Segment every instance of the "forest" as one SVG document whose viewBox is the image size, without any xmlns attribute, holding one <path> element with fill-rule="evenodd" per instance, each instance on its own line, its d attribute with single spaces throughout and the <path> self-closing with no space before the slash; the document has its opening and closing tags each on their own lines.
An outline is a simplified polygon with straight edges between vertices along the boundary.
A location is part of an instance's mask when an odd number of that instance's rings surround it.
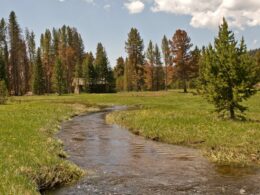
<svg viewBox="0 0 260 195">
<path fill-rule="evenodd" d="M 95 57 L 92 52 L 85 52 L 84 48 L 84 44 L 80 34 L 75 28 L 64 25 L 60 28 L 47 29 L 41 36 L 40 41 L 40 46 L 36 47 L 35 35 L 33 31 L 25 30 L 25 36 L 23 34 L 15 13 L 11 11 L 8 22 L 2 18 L 0 29 L 0 62 L 1 71 L 0 78 L 4 83 L 8 90 L 9 95 L 16 95 L 34 94 L 39 95 L 43 94 L 56 93 L 60 94 L 73 92 L 73 88 L 72 84 L 74 78 L 84 78 L 84 84 L 82 91 L 93 93 L 124 91 L 157 91 L 173 87 L 174 83 L 178 87 L 177 80 L 181 79 L 186 81 L 182 84 L 187 89 L 187 83 L 198 76 L 198 65 L 200 54 L 200 50 L 196 47 L 191 51 L 192 44 L 190 39 L 185 31 L 178 30 L 170 41 L 165 35 L 162 41 L 161 48 L 150 40 L 146 51 L 144 51 L 144 43 L 137 29 L 132 28 L 129 34 L 125 47 L 127 54 L 127 59 L 119 57 L 113 70 L 110 64 L 103 43 L 98 43 Z M 176 51 L 178 43 L 185 46 L 185 61 L 190 61 L 185 67 L 181 67 L 179 71 L 173 65 L 181 56 L 180 51 Z M 190 82 L 190 87 L 194 87 L 194 82 Z M 176 56 L 174 60 L 172 56 Z"/>
</svg>

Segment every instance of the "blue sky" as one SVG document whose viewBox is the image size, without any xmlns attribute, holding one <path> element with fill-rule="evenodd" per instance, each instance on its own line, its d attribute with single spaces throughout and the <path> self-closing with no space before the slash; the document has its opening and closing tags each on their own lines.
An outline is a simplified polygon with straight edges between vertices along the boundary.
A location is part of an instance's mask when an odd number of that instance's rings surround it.
<svg viewBox="0 0 260 195">
<path fill-rule="evenodd" d="M 125 55 L 124 45 L 129 31 L 132 26 L 138 28 L 146 46 L 150 39 L 159 44 L 164 34 L 171 38 L 177 28 L 185 29 L 191 38 L 193 44 L 199 46 L 206 45 L 214 40 L 217 31 L 217 27 L 223 16 L 227 17 L 230 22 L 232 28 L 239 39 L 243 34 L 250 49 L 260 47 L 260 5 L 259 0 L 247 0 L 245 4 L 242 0 L 142 0 L 0 0 L 0 17 L 7 18 L 11 10 L 15 11 L 17 15 L 19 23 L 23 29 L 27 27 L 35 32 L 38 41 L 41 33 L 47 28 L 60 27 L 64 24 L 76 27 L 81 34 L 84 41 L 86 51 L 94 51 L 98 42 L 102 42 L 105 47 L 112 66 L 113 66 L 117 57 Z"/>
</svg>

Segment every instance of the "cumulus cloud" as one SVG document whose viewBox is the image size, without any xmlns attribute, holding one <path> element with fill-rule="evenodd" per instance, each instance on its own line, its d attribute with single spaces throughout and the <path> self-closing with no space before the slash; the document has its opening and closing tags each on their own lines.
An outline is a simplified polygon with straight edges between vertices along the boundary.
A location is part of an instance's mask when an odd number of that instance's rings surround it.
<svg viewBox="0 0 260 195">
<path fill-rule="evenodd" d="M 145 7 L 145 5 L 142 1 L 138 0 L 132 0 L 124 4 L 127 9 L 128 9 L 129 13 L 134 14 L 135 14 L 139 13 L 143 11 Z"/>
<path fill-rule="evenodd" d="M 199 0 L 154 0 L 154 4 L 151 11 L 158 12 L 165 12 L 177 14 L 182 15 L 189 15 L 192 17 L 190 23 L 194 27 L 200 27 L 215 28 L 222 22 L 222 18 L 225 17 L 233 27 L 238 27 L 236 28 L 242 29 L 246 26 L 256 26 L 260 25 L 260 0 Z"/>
</svg>

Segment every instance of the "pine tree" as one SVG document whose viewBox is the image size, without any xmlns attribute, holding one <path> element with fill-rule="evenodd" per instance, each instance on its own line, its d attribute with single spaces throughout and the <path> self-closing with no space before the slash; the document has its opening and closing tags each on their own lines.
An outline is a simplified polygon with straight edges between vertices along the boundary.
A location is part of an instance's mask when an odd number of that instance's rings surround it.
<svg viewBox="0 0 260 195">
<path fill-rule="evenodd" d="M 172 73 L 173 72 L 169 71 L 169 66 L 173 65 L 172 64 L 171 54 L 169 41 L 168 40 L 166 36 L 164 34 L 164 36 L 162 40 L 162 47 L 161 45 L 163 56 L 165 68 L 165 90 L 167 91 L 169 83 L 170 83 L 172 79 Z M 170 73 L 171 75 L 169 75 Z"/>
<path fill-rule="evenodd" d="M 22 95 L 21 86 L 21 74 L 20 76 L 21 71 L 20 62 L 19 64 L 20 58 L 19 54 L 20 50 L 21 38 L 21 32 L 18 22 L 17 24 L 17 20 L 15 12 L 12 11 L 10 14 L 9 19 L 9 23 L 8 30 L 9 34 L 10 50 L 10 62 L 9 60 L 10 66 L 10 87 L 14 95 Z"/>
<path fill-rule="evenodd" d="M 59 59 L 57 59 L 55 64 L 53 78 L 53 83 L 55 92 L 59 94 L 60 95 L 62 95 L 64 93 L 65 89 L 65 85 L 66 81 L 64 77 L 64 72 L 61 60 Z"/>
<path fill-rule="evenodd" d="M 125 44 L 125 48 L 128 55 L 128 60 L 126 65 L 127 75 L 126 77 L 127 81 L 127 87 L 125 87 L 129 90 L 139 91 L 144 89 L 144 56 L 143 52 L 144 48 L 143 41 L 137 29 L 134 28 L 133 27 L 128 35 L 128 39 L 126 43 Z"/>
<path fill-rule="evenodd" d="M 34 71 L 34 76 L 33 89 L 33 93 L 37 95 L 41 95 L 44 94 L 45 90 L 44 74 L 42 62 L 41 57 L 41 52 L 40 48 L 38 48 L 36 57 L 36 61 Z"/>
<path fill-rule="evenodd" d="M 30 32 L 27 28 L 26 31 L 26 42 L 28 50 L 29 58 L 28 57 L 29 63 L 29 87 L 32 91 L 33 73 L 33 69 L 35 65 L 36 59 L 36 49 L 35 36 L 34 32 Z"/>
<path fill-rule="evenodd" d="M 171 44 L 171 50 L 173 58 L 173 62 L 175 63 L 176 75 L 179 80 L 182 81 L 184 92 L 185 93 L 187 93 L 187 83 L 189 80 L 191 76 L 191 63 L 190 65 L 191 57 L 191 53 L 190 49 L 192 46 L 190 38 L 188 36 L 186 31 L 178 29 L 175 33 L 172 39 Z"/>
<path fill-rule="evenodd" d="M 108 84 L 106 86 L 106 93 L 110 93 L 115 92 L 115 78 L 113 73 L 113 69 L 109 66 L 108 68 L 108 72 L 107 77 L 106 79 Z"/>
<path fill-rule="evenodd" d="M 107 92 L 108 89 L 110 76 L 111 76 L 109 71 L 110 69 L 108 60 L 106 52 L 102 44 L 100 43 L 99 42 L 97 46 L 96 57 L 94 63 L 94 64 L 96 75 L 97 83 L 96 81 L 97 88 L 97 92 Z"/>
<path fill-rule="evenodd" d="M 119 57 L 117 60 L 117 63 L 114 69 L 114 76 L 116 80 L 116 90 L 119 91 L 123 91 L 124 89 L 124 74 L 125 64 L 124 59 L 123 57 Z"/>
<path fill-rule="evenodd" d="M 228 25 L 225 19 L 223 19 L 223 24 L 219 28 L 218 38 L 215 38 L 214 47 L 210 46 L 202 51 L 202 55 L 203 63 L 201 64 L 200 79 L 203 92 L 208 100 L 215 105 L 217 111 L 222 114 L 229 113 L 230 118 L 232 119 L 236 118 L 236 111 L 240 111 L 242 113 L 246 110 L 245 106 L 240 104 L 242 101 L 247 99 L 251 96 L 256 93 L 256 89 L 254 87 L 257 82 L 257 73 L 258 71 L 256 65 L 248 53 L 243 38 L 242 39 L 239 45 L 238 45 L 233 32 L 229 30 Z"/>
<path fill-rule="evenodd" d="M 106 81 L 105 80 L 107 73 L 108 64 L 108 60 L 106 54 L 106 53 L 102 44 L 100 43 L 98 43 L 96 53 L 96 57 L 94 63 L 95 68 L 97 75 L 96 74 L 98 82 L 98 83 L 105 84 Z"/>
<path fill-rule="evenodd" d="M 52 84 L 51 81 L 53 69 L 53 62 L 54 62 L 52 58 L 52 47 L 51 43 L 52 37 L 51 33 L 49 29 L 47 29 L 44 34 L 41 35 L 41 44 L 42 58 L 44 71 L 45 77 L 44 75 L 45 81 L 45 89 L 46 93 L 51 93 L 51 88 Z"/>
<path fill-rule="evenodd" d="M 30 90 L 30 71 L 29 60 L 27 54 L 27 49 L 25 40 L 21 40 L 20 45 L 20 50 L 19 54 L 20 62 L 20 71 L 21 81 L 20 86 L 22 94 L 24 94 Z"/>
<path fill-rule="evenodd" d="M 146 89 L 152 91 L 155 89 L 154 80 L 154 73 L 155 55 L 154 46 L 151 40 L 148 45 L 148 46 L 146 54 L 147 62 L 145 68 L 145 77 Z"/>
<path fill-rule="evenodd" d="M 155 90 L 162 90 L 164 87 L 165 83 L 164 78 L 165 80 L 164 73 L 161 60 L 161 54 L 158 46 L 156 43 L 154 53 L 155 59 L 155 63 L 154 78 L 154 82 Z"/>
<path fill-rule="evenodd" d="M 6 23 L 4 19 L 1 19 L 0 24 L 0 80 L 4 80 L 7 87 L 9 83 L 7 82 L 9 81 L 8 76 L 8 60 L 9 56 L 7 40 L 7 27 Z"/>
<path fill-rule="evenodd" d="M 258 78 L 258 82 L 260 82 L 260 51 L 257 51 L 255 55 L 255 60 L 257 67 L 257 68 L 258 74 L 257 72 Z"/>
<path fill-rule="evenodd" d="M 190 64 L 191 68 L 191 74 L 190 78 L 197 78 L 199 75 L 199 63 L 201 55 L 201 53 L 200 49 L 196 46 L 194 50 L 191 51 L 191 62 L 190 60 L 191 66 Z"/>
<path fill-rule="evenodd" d="M 84 89 L 85 87 L 85 92 L 94 92 L 94 87 L 96 82 L 95 81 L 96 76 L 95 75 L 94 62 L 94 58 L 92 53 L 91 52 L 87 54 L 85 60 L 83 62 L 83 77 L 85 80 L 85 84 Z"/>
</svg>

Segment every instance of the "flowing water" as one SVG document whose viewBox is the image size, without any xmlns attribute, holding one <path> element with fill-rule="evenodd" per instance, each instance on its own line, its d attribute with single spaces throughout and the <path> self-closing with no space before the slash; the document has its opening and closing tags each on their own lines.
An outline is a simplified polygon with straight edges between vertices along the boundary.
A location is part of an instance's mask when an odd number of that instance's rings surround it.
<svg viewBox="0 0 260 195">
<path fill-rule="evenodd" d="M 155 142 L 143 138 L 132 134 L 125 129 L 115 125 L 106 124 L 105 119 L 106 114 L 115 110 L 123 109 L 123 107 L 114 107 L 103 111 L 76 117 L 72 120 L 66 122 L 62 125 L 62 129 L 58 136 L 64 143 L 65 149 L 70 156 L 69 159 L 79 166 L 89 171 L 87 176 L 74 185 L 55 190 L 47 194 L 52 195 L 71 195 L 100 194 L 183 194 L 225 194 L 229 195 L 236 194 L 260 194 L 260 171 L 252 169 L 233 169 L 229 167 L 216 167 L 205 159 L 198 150 Z"/>
</svg>

